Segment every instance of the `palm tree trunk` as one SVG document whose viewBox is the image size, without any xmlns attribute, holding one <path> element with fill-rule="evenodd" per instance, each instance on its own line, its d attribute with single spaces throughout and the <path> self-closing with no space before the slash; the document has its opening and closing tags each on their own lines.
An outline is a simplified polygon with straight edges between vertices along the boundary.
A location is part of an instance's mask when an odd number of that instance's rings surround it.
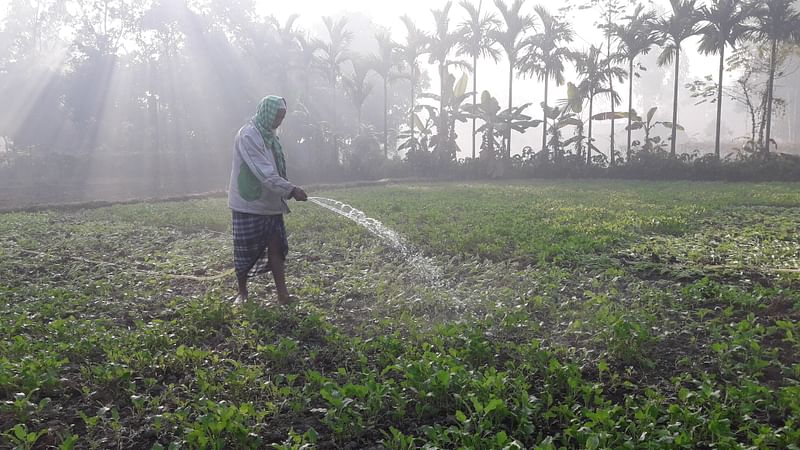
<svg viewBox="0 0 800 450">
<path fill-rule="evenodd" d="M 610 94 L 611 110 L 612 115 L 611 119 L 610 142 L 610 165 L 614 166 L 615 162 L 614 148 L 615 138 L 615 116 L 614 118 L 615 110 L 615 106 L 613 94 L 613 78 L 610 73 L 611 59 L 611 34 L 607 33 L 607 54 L 608 62 L 607 67 L 609 70 L 609 89 L 611 90 Z M 608 23 L 610 24 L 610 19 Z"/>
<path fill-rule="evenodd" d="M 333 162 L 334 166 L 338 165 L 339 161 L 339 157 L 338 140 L 336 127 L 337 123 L 337 112 L 336 89 L 336 82 L 335 77 L 332 84 L 333 122 L 332 120 L 333 146 Z"/>
<path fill-rule="evenodd" d="M 631 136 L 632 132 L 631 128 L 632 120 L 632 107 L 633 79 L 633 58 L 629 58 L 629 96 L 628 109 L 627 132 L 627 162 L 630 163 L 631 157 Z"/>
<path fill-rule="evenodd" d="M 447 139 L 448 131 L 447 118 L 445 108 L 446 108 L 445 89 L 445 77 L 446 67 L 444 64 L 440 64 L 439 68 L 440 80 L 440 100 L 439 123 L 437 132 L 439 136 L 437 146 L 441 152 L 445 149 L 445 143 Z"/>
<path fill-rule="evenodd" d="M 472 93 L 473 101 L 473 109 L 475 109 L 477 92 L 477 56 L 473 56 L 473 95 Z M 476 119 L 474 116 L 472 119 L 472 159 L 476 159 Z"/>
<path fill-rule="evenodd" d="M 765 130 L 766 128 L 767 108 L 769 93 L 768 89 L 761 96 L 758 111 L 759 111 L 758 124 L 758 137 L 757 141 L 762 150 L 765 146 L 764 143 L 766 142 L 764 138 Z M 769 151 L 768 145 L 767 147 L 765 151 Z"/>
<path fill-rule="evenodd" d="M 677 125 L 678 92 L 679 82 L 679 69 L 680 49 L 679 47 L 674 51 L 676 52 L 675 59 L 675 64 L 673 102 L 672 128 L 671 135 L 671 144 L 670 155 L 675 158 L 676 154 L 676 147 Z"/>
<path fill-rule="evenodd" d="M 411 106 L 409 118 L 412 142 L 414 142 L 415 136 L 415 123 L 414 119 L 415 99 L 416 68 L 415 61 L 412 65 L 411 88 L 411 100 L 410 104 Z M 412 144 L 412 150 L 416 151 L 416 144 Z"/>
<path fill-rule="evenodd" d="M 615 145 L 615 116 L 614 118 L 615 110 L 615 106 L 613 96 L 613 80 L 609 79 L 609 86 L 612 91 L 611 106 L 611 110 L 612 116 L 611 120 L 610 141 L 610 165 L 615 165 L 615 153 L 614 149 Z"/>
<path fill-rule="evenodd" d="M 544 79 L 544 98 L 543 119 L 542 148 L 545 158 L 549 157 L 548 156 L 548 151 L 546 145 L 547 123 L 547 105 L 549 82 L 549 74 L 546 68 L 545 70 Z"/>
<path fill-rule="evenodd" d="M 587 146 L 587 165 L 591 165 L 592 161 L 591 157 L 592 155 L 592 128 L 593 120 L 592 122 L 593 108 L 593 99 L 594 95 L 590 93 L 589 110 L 588 137 Z"/>
<path fill-rule="evenodd" d="M 487 146 L 488 150 L 487 154 L 490 155 L 490 158 L 494 158 L 494 131 L 493 127 L 490 126 L 485 132 L 484 136 L 488 136 L 489 138 L 487 141 Z"/>
<path fill-rule="evenodd" d="M 384 134 L 384 155 L 385 159 L 388 159 L 388 82 L 387 78 L 384 78 Z"/>
<path fill-rule="evenodd" d="M 776 67 L 777 40 L 773 39 L 772 44 L 770 60 L 770 70 L 767 91 L 768 89 L 767 95 L 766 120 L 766 134 L 764 144 L 764 150 L 766 155 L 768 155 L 770 151 L 771 139 L 771 127 L 772 109 L 773 99 L 774 79 Z"/>
<path fill-rule="evenodd" d="M 723 42 L 720 49 L 719 72 L 718 78 L 717 99 L 716 133 L 715 136 L 715 158 L 720 161 L 720 146 L 721 124 L 722 105 L 723 97 L 722 89 L 724 70 L 724 60 L 725 46 Z"/>
<path fill-rule="evenodd" d="M 509 114 L 512 107 L 513 95 L 513 87 L 514 63 L 510 59 L 509 64 L 509 93 L 508 104 Z M 511 137 L 510 114 L 507 120 L 506 155 L 506 159 L 510 161 L 511 155 Z"/>
</svg>

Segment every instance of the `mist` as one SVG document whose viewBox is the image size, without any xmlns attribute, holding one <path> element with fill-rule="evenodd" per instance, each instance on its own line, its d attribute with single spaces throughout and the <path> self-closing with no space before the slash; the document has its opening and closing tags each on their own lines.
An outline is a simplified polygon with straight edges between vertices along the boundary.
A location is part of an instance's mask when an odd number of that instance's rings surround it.
<svg viewBox="0 0 800 450">
<path fill-rule="evenodd" d="M 372 2 L 287 2 L 272 4 L 243 1 L 114 1 L 89 5 L 71 1 L 6 2 L 0 5 L 0 165 L 6 197 L 31 196 L 58 201 L 65 192 L 75 192 L 75 197 L 157 195 L 225 189 L 232 140 L 237 129 L 251 117 L 260 98 L 272 92 L 286 97 L 290 114 L 281 130 L 295 180 L 314 183 L 381 178 L 414 177 L 529 176 L 519 171 L 555 150 L 542 147 L 543 81 L 530 71 L 515 70 L 513 103 L 525 124 L 511 133 L 510 149 L 503 134 L 487 151 L 485 133 L 476 133 L 474 149 L 468 97 L 444 116 L 439 112 L 442 90 L 438 66 L 427 51 L 419 54 L 412 87 L 411 66 L 400 57 L 409 31 L 399 18 L 405 14 L 421 33 L 432 35 L 436 26 L 431 9 L 442 9 L 448 4 L 413 1 L 377 6 Z M 716 82 L 717 56 L 698 53 L 699 36 L 692 36 L 681 43 L 675 153 L 695 160 L 715 152 L 716 98 L 692 94 L 712 92 Z M 772 152 L 797 153 L 800 84 L 797 45 L 787 42 L 780 45 L 780 64 L 774 84 L 775 105 L 770 125 Z M 615 157 L 611 156 L 611 120 L 590 120 L 587 100 L 572 115 L 583 123 L 579 130 L 565 127 L 559 142 L 578 136 L 574 157 L 579 155 L 588 128 L 592 128 L 592 152 L 599 158 L 589 165 L 610 168 L 633 154 L 627 148 L 628 79 L 620 79 L 613 87 L 617 95 L 614 143 Z M 653 122 L 668 123 L 672 120 L 673 65 L 656 63 L 663 46 L 657 45 L 636 59 L 632 107 L 642 117 L 655 106 Z M 720 159 L 753 153 L 766 128 L 752 125 L 754 113 L 730 98 L 746 68 L 729 64 L 724 73 L 724 110 L 720 127 Z M 573 2 L 548 11 L 572 27 L 573 37 L 560 45 L 571 52 L 588 52 L 593 45 L 609 55 L 600 18 L 604 2 Z M 486 92 L 505 108 L 508 103 L 508 60 L 502 48 L 491 42 L 495 55 L 478 57 L 476 101 Z M 463 84 L 467 95 L 473 90 L 472 60 L 454 44 L 446 54 L 450 96 Z M 569 98 L 569 84 L 578 85 L 582 76 L 568 60 L 563 69 L 563 84 L 550 80 L 548 106 L 563 105 Z M 384 32 L 392 39 L 386 83 L 374 64 L 380 49 L 376 36 Z M 469 16 L 462 4 L 452 3 L 447 15 L 449 32 L 455 32 Z M 323 17 L 345 38 L 336 56 L 325 53 L 332 37 Z M 532 16 L 534 27 L 520 34 L 520 41 L 535 35 L 538 25 L 533 2 L 524 2 L 520 14 Z M 751 96 L 765 96 L 766 76 L 764 71 L 751 75 Z M 634 9 L 633 3 L 605 2 L 615 7 L 614 19 L 622 24 Z M 611 110 L 610 96 L 593 94 L 593 115 Z M 474 4 L 497 20 L 493 27 L 503 28 L 496 4 L 487 1 Z M 645 4 L 660 19 L 671 14 L 667 0 Z M 670 140 L 670 129 L 659 126 L 652 130 L 662 144 Z M 742 55 L 758 52 L 758 42 L 750 40 L 739 46 Z M 483 150 L 487 159 L 506 159 L 505 168 L 478 159 Z M 539 176 L 558 176 L 563 172 L 538 169 Z M 632 138 L 642 148 L 644 135 L 637 129 Z M 453 120 L 449 132 L 437 120 Z M 706 83 L 693 92 L 686 85 L 698 82 Z M 412 101 L 418 119 L 410 119 Z M 624 176 L 647 176 L 634 170 Z M 521 59 L 531 50 L 521 49 Z"/>
<path fill-rule="evenodd" d="M 800 0 L 492 0 L 432 1 L 74 0 L 0 0 L 0 447 L 20 449 L 504 449 L 798 449 L 800 430 Z"/>
</svg>

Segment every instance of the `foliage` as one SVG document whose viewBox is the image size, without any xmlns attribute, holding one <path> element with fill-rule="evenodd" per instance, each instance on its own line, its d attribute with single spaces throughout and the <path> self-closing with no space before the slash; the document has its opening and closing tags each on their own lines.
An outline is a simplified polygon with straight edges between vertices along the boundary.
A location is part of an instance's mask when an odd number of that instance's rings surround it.
<svg viewBox="0 0 800 450">
<path fill-rule="evenodd" d="M 666 141 L 659 136 L 650 136 L 657 125 L 665 127 L 669 129 L 676 128 L 679 130 L 685 129 L 680 125 L 665 121 L 655 121 L 653 120 L 657 111 L 658 107 L 653 107 L 648 110 L 645 118 L 640 117 L 635 110 L 632 110 L 632 122 L 630 126 L 630 130 L 642 130 L 644 134 L 643 142 L 635 141 L 631 144 L 635 147 L 640 147 L 639 152 L 651 153 L 662 152 L 666 150 Z"/>
<path fill-rule="evenodd" d="M 521 0 L 484 2 L 460 1 L 466 19 L 456 24 L 451 1 L 434 8 L 428 30 L 407 16 L 401 18 L 407 32 L 402 46 L 393 42 L 386 30 L 363 18 L 323 17 L 319 26 L 302 28 L 295 13 L 283 19 L 260 15 L 253 2 L 193 1 L 120 1 L 86 2 L 43 0 L 35 2 L 12 1 L 0 26 L 0 96 L 8 104 L 0 112 L 0 175 L 4 189 L 26 189 L 46 181 L 56 186 L 51 190 L 83 196 L 85 184 L 105 186 L 107 173 L 124 174 L 121 191 L 143 192 L 142 197 L 224 189 L 227 161 L 231 135 L 251 114 L 260 93 L 279 92 L 288 99 L 289 119 L 282 128 L 293 179 L 297 183 L 339 181 L 355 176 L 420 176 L 430 162 L 430 172 L 448 177 L 488 175 L 479 161 L 459 161 L 453 124 L 463 120 L 463 99 L 453 96 L 451 72 L 472 72 L 472 104 L 478 103 L 477 66 L 484 59 L 498 60 L 501 54 L 508 63 L 508 115 L 523 114 L 529 104 L 514 98 L 513 83 L 519 75 L 534 76 L 544 84 L 541 149 L 512 149 L 515 125 L 506 122 L 500 144 L 505 162 L 500 172 L 491 169 L 491 176 L 505 176 L 510 167 L 532 167 L 531 154 L 542 160 L 584 157 L 588 164 L 606 164 L 597 147 L 593 128 L 595 96 L 610 94 L 612 129 L 617 118 L 614 82 L 624 76 L 616 64 L 627 59 L 629 129 L 632 122 L 633 81 L 645 68 L 637 61 L 652 48 L 661 47 L 660 65 L 675 63 L 676 84 L 680 74 L 679 57 L 688 37 L 700 34 L 699 52 L 718 53 L 723 64 L 726 47 L 734 49 L 726 70 L 740 75 L 731 88 L 705 79 L 689 85 L 701 99 L 711 99 L 714 86 L 720 124 L 722 96 L 730 96 L 746 107 L 750 120 L 748 135 L 738 150 L 743 157 L 779 149 L 771 133 L 771 121 L 785 112 L 793 113 L 794 84 L 778 80 L 793 75 L 786 64 L 798 39 L 798 12 L 789 0 L 717 0 L 702 6 L 696 1 L 672 0 L 666 15 L 628 1 L 589 0 L 563 2 L 554 12 Z M 580 76 L 573 82 L 589 105 L 589 120 L 571 136 L 563 136 L 563 129 L 551 130 L 549 82 L 564 83 L 567 55 L 574 55 L 572 13 L 597 8 L 597 25 L 605 34 L 604 45 L 588 51 L 575 67 Z M 438 105 L 417 120 L 420 93 L 427 89 L 428 75 L 418 62 L 423 55 L 439 69 Z M 366 130 L 382 130 L 383 161 L 364 151 Z M 376 54 L 363 54 L 365 39 L 378 42 Z M 678 127 L 674 127 L 668 142 L 675 160 Z M 370 87 L 378 75 L 383 80 L 383 96 Z M 432 126 L 418 133 L 417 126 L 433 118 Z M 481 121 L 473 116 L 473 144 Z M 611 165 L 616 164 L 616 149 L 610 149 Z M 626 159 L 633 160 L 631 144 Z"/>
<path fill-rule="evenodd" d="M 728 71 L 740 71 L 740 75 L 732 87 L 722 87 L 723 94 L 733 101 L 746 109 L 748 115 L 750 128 L 749 135 L 740 137 L 754 153 L 759 153 L 765 150 L 763 143 L 767 122 L 767 105 L 769 98 L 769 91 L 766 84 L 770 71 L 770 52 L 768 46 L 750 43 L 738 46 L 727 60 Z M 697 104 L 708 102 L 718 103 L 719 84 L 712 81 L 710 77 L 692 81 L 686 85 L 693 98 L 697 98 Z M 779 97 L 772 97 L 773 114 L 778 115 L 786 111 L 786 101 Z M 778 68 L 784 67 L 792 52 L 785 49 L 777 53 L 777 58 L 775 63 Z M 788 75 L 784 70 L 779 70 L 775 75 L 775 80 L 780 80 Z M 775 140 L 770 143 L 777 146 Z"/>
<path fill-rule="evenodd" d="M 654 26 L 663 47 L 662 51 L 658 58 L 658 65 L 663 66 L 673 64 L 674 68 L 674 80 L 673 101 L 672 122 L 677 124 L 678 94 L 681 45 L 687 39 L 699 33 L 700 11 L 695 0 L 670 0 L 671 13 L 668 17 L 660 18 L 655 21 Z M 673 128 L 670 140 L 670 152 L 671 156 L 676 156 L 677 134 L 677 128 Z"/>
<path fill-rule="evenodd" d="M 656 17 L 654 11 L 645 11 L 645 7 L 639 3 L 630 15 L 625 17 L 625 22 L 611 24 L 608 31 L 617 41 L 617 55 L 628 60 L 628 113 L 626 158 L 630 161 L 632 152 L 631 125 L 633 111 L 633 87 L 635 79 L 640 77 L 640 73 L 647 70 L 640 62 L 635 65 L 636 58 L 648 54 L 653 46 L 657 43 L 657 33 L 651 25 Z"/>
<path fill-rule="evenodd" d="M 800 43 L 800 13 L 794 6 L 793 2 L 786 0 L 765 0 L 757 4 L 754 16 L 757 21 L 757 25 L 753 30 L 752 35 L 763 42 L 768 42 L 770 46 L 769 65 L 765 111 L 765 132 L 763 137 L 759 136 L 759 146 L 764 152 L 769 153 L 773 142 L 771 138 L 771 123 L 773 112 L 773 101 L 776 72 L 780 64 L 780 60 L 778 52 L 778 46 L 785 43 L 792 44 Z"/>
<path fill-rule="evenodd" d="M 650 448 L 749 447 L 790 448 L 799 439 L 797 389 L 800 295 L 798 291 L 800 200 L 795 183 L 748 184 L 561 181 L 509 184 L 415 184 L 344 189 L 317 193 L 352 203 L 397 231 L 441 269 L 441 280 L 428 285 L 422 269 L 356 225 L 311 204 L 298 204 L 287 218 L 290 235 L 289 284 L 301 302 L 293 309 L 260 303 L 274 295 L 267 282 L 253 280 L 253 302 L 235 308 L 227 302 L 233 279 L 185 279 L 172 275 L 213 275 L 230 266 L 229 212 L 223 199 L 120 205 L 101 209 L 0 214 L 0 294 L 3 298 L 0 332 L 0 406 L 3 443 L 18 447 L 276 448 L 291 449 L 358 447 L 415 448 Z"/>
<path fill-rule="evenodd" d="M 522 12 L 524 0 L 513 0 L 512 4 L 507 4 L 505 0 L 494 0 L 495 5 L 499 12 L 502 19 L 502 26 L 495 30 L 492 37 L 503 50 L 509 65 L 508 84 L 508 109 L 513 108 L 513 79 L 518 75 L 517 70 L 520 63 L 520 57 L 524 47 L 524 33 L 534 27 L 533 18 Z M 511 157 L 511 136 L 510 131 L 505 137 L 505 152 L 503 156 L 508 161 Z"/>
<path fill-rule="evenodd" d="M 473 85 L 472 94 L 473 105 L 477 104 L 478 59 L 489 57 L 496 63 L 500 57 L 500 52 L 495 46 L 493 35 L 499 25 L 499 21 L 493 13 L 483 13 L 482 8 L 483 4 L 481 0 L 477 7 L 467 0 L 463 0 L 459 3 L 469 16 L 459 27 L 458 32 L 461 36 L 457 54 L 470 56 L 472 60 Z M 472 118 L 472 158 L 476 157 L 477 118 Z"/>
<path fill-rule="evenodd" d="M 544 81 L 543 124 L 543 133 L 542 150 L 547 151 L 548 147 L 546 143 L 548 106 L 547 98 L 550 78 L 554 79 L 557 86 L 563 85 L 565 81 L 564 76 L 565 69 L 564 64 L 565 60 L 569 59 L 571 52 L 565 45 L 573 40 L 574 33 L 570 24 L 561 17 L 553 16 L 544 6 L 538 5 L 534 9 L 542 26 L 542 31 L 524 40 L 528 51 L 520 63 L 521 70 L 529 74 L 535 74 L 540 81 Z"/>
<path fill-rule="evenodd" d="M 606 96 L 615 104 L 619 102 L 619 95 L 612 87 L 612 83 L 615 78 L 620 82 L 628 75 L 624 70 L 611 64 L 612 57 L 604 57 L 600 47 L 591 46 L 587 51 L 571 53 L 580 82 L 574 88 L 575 94 L 568 95 L 568 106 L 575 112 L 581 112 L 584 102 L 588 102 L 588 132 L 586 144 L 586 158 L 587 164 L 592 164 L 592 149 L 600 155 L 600 151 L 594 144 L 594 139 L 592 135 L 592 122 L 595 118 L 593 109 L 595 97 L 599 95 Z"/>
<path fill-rule="evenodd" d="M 493 178 L 501 177 L 505 172 L 505 163 L 500 161 L 503 157 L 501 139 L 511 130 L 523 133 L 529 128 L 538 126 L 541 122 L 522 113 L 530 105 L 501 110 L 498 100 L 491 96 L 488 91 L 483 91 L 481 98 L 481 103 L 474 105 L 465 105 L 463 109 L 469 118 L 480 119 L 484 124 L 475 131 L 483 134 L 480 156 L 483 172 Z"/>
</svg>

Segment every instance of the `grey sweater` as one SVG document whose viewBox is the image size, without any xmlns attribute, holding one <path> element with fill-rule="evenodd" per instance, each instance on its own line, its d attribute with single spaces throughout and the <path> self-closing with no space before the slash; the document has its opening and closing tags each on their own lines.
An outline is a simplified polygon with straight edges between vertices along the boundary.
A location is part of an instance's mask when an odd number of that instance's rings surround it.
<svg viewBox="0 0 800 450">
<path fill-rule="evenodd" d="M 235 138 L 231 173 L 228 196 L 228 206 L 233 210 L 246 213 L 264 215 L 284 214 L 290 212 L 286 202 L 295 186 L 285 179 L 279 176 L 272 151 L 267 149 L 258 130 L 253 124 L 248 122 L 240 129 Z"/>
</svg>

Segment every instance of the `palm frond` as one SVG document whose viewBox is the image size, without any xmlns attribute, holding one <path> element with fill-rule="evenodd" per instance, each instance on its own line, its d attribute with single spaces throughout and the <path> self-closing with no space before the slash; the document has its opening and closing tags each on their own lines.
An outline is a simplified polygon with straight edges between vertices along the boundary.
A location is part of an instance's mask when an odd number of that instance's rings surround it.
<svg viewBox="0 0 800 450">
<path fill-rule="evenodd" d="M 662 51 L 658 57 L 657 61 L 657 65 L 660 67 L 671 65 L 675 55 L 677 48 L 671 47 L 665 47 Z"/>
<path fill-rule="evenodd" d="M 465 61 L 461 60 L 446 60 L 444 64 L 447 67 L 455 67 L 468 72 L 472 72 L 473 68 L 471 64 Z"/>
</svg>

